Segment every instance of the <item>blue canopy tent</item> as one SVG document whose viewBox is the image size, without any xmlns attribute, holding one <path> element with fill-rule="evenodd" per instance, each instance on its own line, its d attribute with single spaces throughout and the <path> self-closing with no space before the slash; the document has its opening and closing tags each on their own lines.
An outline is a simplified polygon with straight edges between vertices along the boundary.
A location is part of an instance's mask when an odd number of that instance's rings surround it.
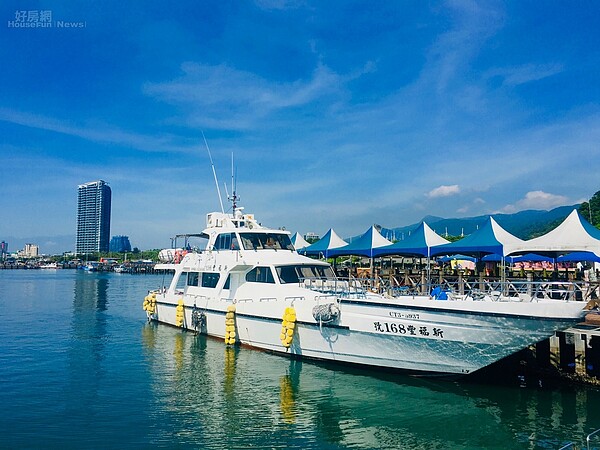
<svg viewBox="0 0 600 450">
<path fill-rule="evenodd" d="M 346 246 L 347 242 L 343 240 L 337 235 L 333 229 L 329 229 L 327 233 L 318 241 L 302 249 L 297 250 L 300 253 L 309 256 L 315 256 L 319 257 L 322 256 L 326 258 L 335 256 L 331 254 L 332 250 L 341 247 Z"/>
<path fill-rule="evenodd" d="M 559 256 L 557 259 L 558 262 L 579 262 L 583 261 L 590 262 L 600 262 L 600 257 L 592 252 L 572 252 L 567 254 Z"/>
<path fill-rule="evenodd" d="M 475 262 L 478 260 L 474 257 L 468 256 L 466 255 L 456 254 L 454 255 L 447 255 L 437 259 L 439 260 L 437 261 L 444 262 L 449 262 L 453 260 L 461 260 Z"/>
<path fill-rule="evenodd" d="M 546 261 L 553 261 L 553 258 L 547 256 L 531 253 L 515 256 L 508 256 L 504 257 L 505 261 L 512 263 L 527 261 L 537 262 Z M 502 260 L 502 256 L 498 254 L 489 254 L 482 257 L 481 260 L 487 262 L 499 262 Z"/>
<path fill-rule="evenodd" d="M 480 259 L 487 254 L 497 254 L 501 256 L 501 266 L 504 266 L 504 257 L 513 251 L 514 248 L 522 245 L 523 241 L 505 230 L 490 216 L 483 226 L 473 233 L 457 241 L 447 244 L 434 247 L 431 252 L 432 255 L 444 255 L 460 253 L 475 256 Z M 501 272 L 502 281 L 504 281 L 506 275 L 504 269 Z"/>
<path fill-rule="evenodd" d="M 511 252 L 513 248 L 523 243 L 523 241 L 504 230 L 494 219 L 490 216 L 483 226 L 473 233 L 457 241 L 432 248 L 431 255 L 448 255 L 460 253 L 481 257 L 486 254 L 498 254 L 504 257 Z"/>
<path fill-rule="evenodd" d="M 372 226 L 357 239 L 343 247 L 335 248 L 330 251 L 330 256 L 341 256 L 348 255 L 363 256 L 371 258 L 375 256 L 374 252 L 376 248 L 386 246 L 391 244 L 391 242 L 383 237 L 374 226 Z"/>
<path fill-rule="evenodd" d="M 372 255 L 376 257 L 392 255 L 414 255 L 426 257 L 430 256 L 430 249 L 435 246 L 443 245 L 450 242 L 434 232 L 425 222 L 421 222 L 421 224 L 412 232 L 408 238 L 386 246 L 375 248 Z"/>
</svg>

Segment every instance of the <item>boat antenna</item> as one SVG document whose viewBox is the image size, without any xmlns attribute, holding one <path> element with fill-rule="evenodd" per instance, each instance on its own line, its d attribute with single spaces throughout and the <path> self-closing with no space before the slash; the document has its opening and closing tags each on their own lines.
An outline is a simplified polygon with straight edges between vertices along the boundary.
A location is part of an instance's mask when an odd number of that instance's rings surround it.
<svg viewBox="0 0 600 450">
<path fill-rule="evenodd" d="M 204 131 L 201 131 L 204 142 L 208 153 L 214 178 L 215 182 L 222 213 L 225 213 L 221 195 L 218 183 L 218 181 L 212 157 L 207 141 L 203 132 Z"/>
<path fill-rule="evenodd" d="M 239 198 L 236 193 L 237 176 L 237 171 L 235 170 L 234 161 L 234 155 L 232 151 L 232 157 L 231 155 L 232 160 L 231 165 L 231 185 L 232 195 L 227 197 L 232 203 L 232 207 L 234 214 L 235 214 L 237 207 L 237 202 Z"/>
</svg>

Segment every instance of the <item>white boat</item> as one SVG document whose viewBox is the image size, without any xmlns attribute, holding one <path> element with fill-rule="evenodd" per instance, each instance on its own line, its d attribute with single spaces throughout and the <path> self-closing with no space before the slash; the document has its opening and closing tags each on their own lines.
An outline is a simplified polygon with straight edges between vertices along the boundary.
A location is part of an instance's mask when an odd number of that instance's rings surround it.
<svg viewBox="0 0 600 450">
<path fill-rule="evenodd" d="M 207 226 L 203 233 L 208 240 L 206 250 L 186 253 L 178 263 L 157 264 L 155 268 L 175 271 L 170 285 L 149 292 L 143 303 L 149 319 L 225 339 L 226 344 L 240 344 L 290 356 L 341 362 L 388 369 L 400 369 L 423 374 L 469 374 L 541 340 L 579 321 L 583 317 L 585 302 L 569 298 L 557 300 L 544 296 L 520 293 L 510 296 L 495 292 L 487 294 L 435 296 L 412 294 L 395 297 L 373 293 L 359 279 L 337 279 L 330 265 L 298 254 L 292 246 L 288 231 L 263 228 L 251 215 L 234 206 L 234 214 L 213 213 L 207 214 Z"/>
<path fill-rule="evenodd" d="M 40 265 L 39 268 L 42 269 L 52 270 L 59 269 L 58 263 L 56 262 L 49 262 Z"/>
</svg>

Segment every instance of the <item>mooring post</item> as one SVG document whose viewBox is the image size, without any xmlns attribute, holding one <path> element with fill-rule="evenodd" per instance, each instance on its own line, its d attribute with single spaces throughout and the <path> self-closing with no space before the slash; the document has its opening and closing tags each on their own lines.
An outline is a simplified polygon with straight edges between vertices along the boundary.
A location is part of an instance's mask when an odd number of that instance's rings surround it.
<svg viewBox="0 0 600 450">
<path fill-rule="evenodd" d="M 580 375 L 586 375 L 586 344 L 587 342 L 586 335 L 577 333 L 578 334 L 574 334 L 575 352 L 575 372 Z"/>
<path fill-rule="evenodd" d="M 549 352 L 550 350 L 550 361 L 551 365 L 558 369 L 560 368 L 560 337 L 555 334 L 549 338 L 550 347 Z"/>
</svg>

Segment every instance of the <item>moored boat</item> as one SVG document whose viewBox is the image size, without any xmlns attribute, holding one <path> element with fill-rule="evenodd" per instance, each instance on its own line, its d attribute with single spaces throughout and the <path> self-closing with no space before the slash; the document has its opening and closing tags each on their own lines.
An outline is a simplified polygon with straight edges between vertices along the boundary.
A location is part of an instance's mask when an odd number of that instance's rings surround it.
<svg viewBox="0 0 600 450">
<path fill-rule="evenodd" d="M 530 292 L 505 295 L 499 292 L 479 293 L 475 295 L 421 295 L 415 293 L 394 297 L 373 292 L 360 279 L 341 279 L 336 277 L 330 265 L 298 254 L 292 245 L 288 231 L 264 228 L 249 214 L 234 206 L 234 214 L 213 213 L 207 214 L 207 226 L 203 233 L 208 240 L 205 251 L 191 251 L 168 263 L 158 264 L 155 268 L 175 272 L 170 285 L 150 292 L 143 303 L 149 319 L 221 338 L 228 344 L 241 344 L 281 354 L 428 374 L 469 374 L 541 340 L 581 320 L 586 302 L 574 301 L 575 296 L 559 299 Z"/>
</svg>

